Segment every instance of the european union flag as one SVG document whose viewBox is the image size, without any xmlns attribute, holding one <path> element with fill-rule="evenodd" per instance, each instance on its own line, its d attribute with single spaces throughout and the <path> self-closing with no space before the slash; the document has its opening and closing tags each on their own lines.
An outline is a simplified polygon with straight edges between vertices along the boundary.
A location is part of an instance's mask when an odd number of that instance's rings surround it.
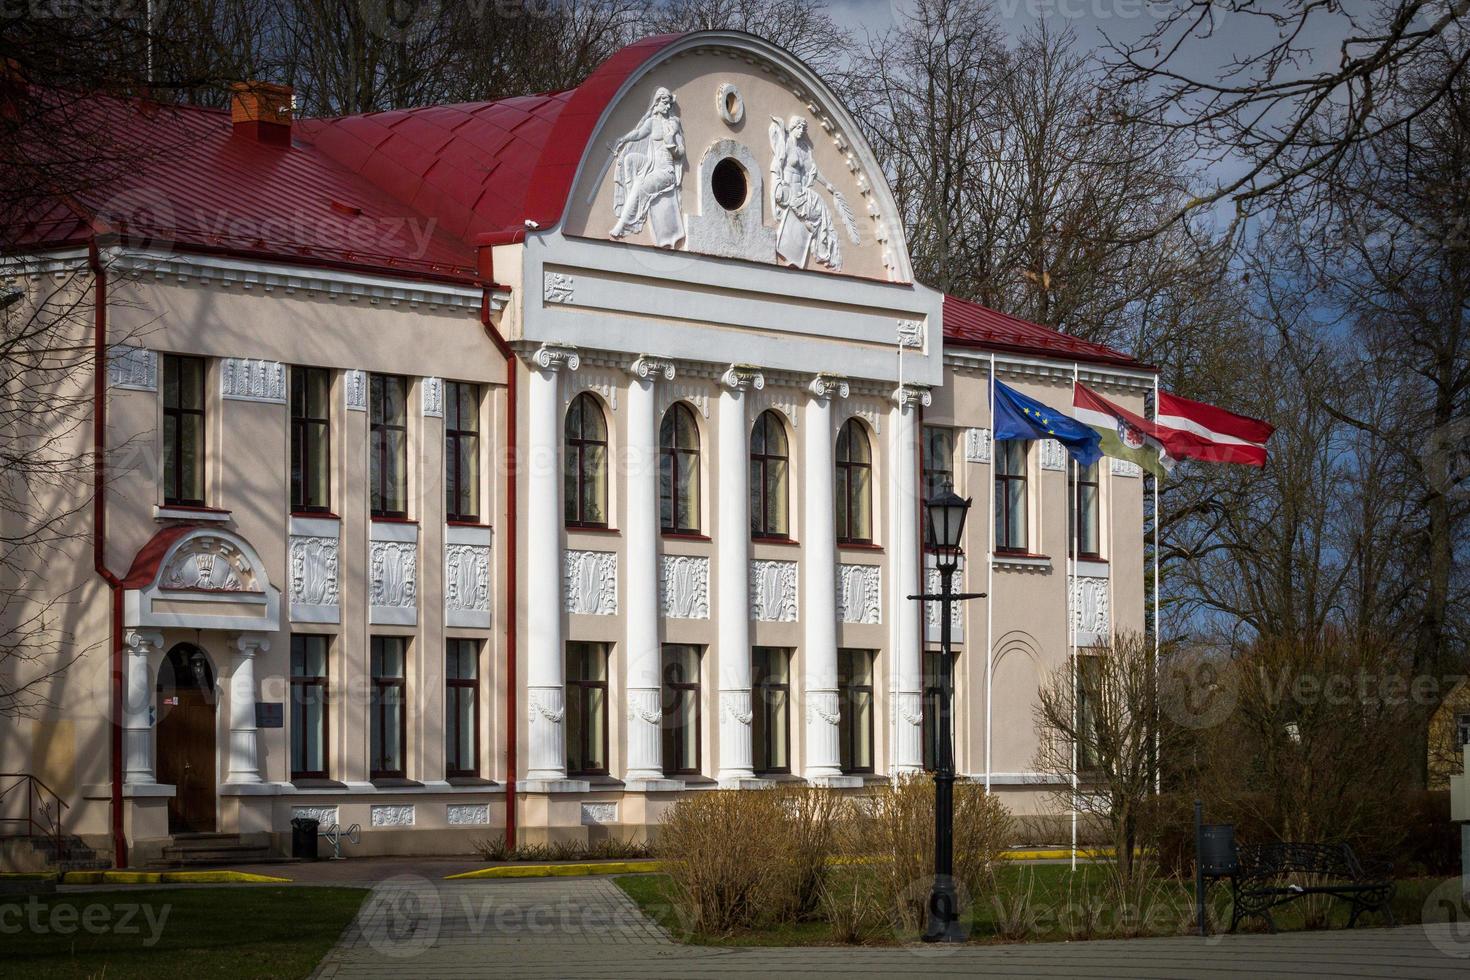
<svg viewBox="0 0 1470 980">
<path fill-rule="evenodd" d="M 1081 466 L 1088 466 L 1101 457 L 1099 432 L 1059 411 L 1020 393 L 1003 383 L 994 381 L 994 407 L 993 436 L 996 441 L 1016 439 L 1029 440 L 1056 439 Z"/>
</svg>

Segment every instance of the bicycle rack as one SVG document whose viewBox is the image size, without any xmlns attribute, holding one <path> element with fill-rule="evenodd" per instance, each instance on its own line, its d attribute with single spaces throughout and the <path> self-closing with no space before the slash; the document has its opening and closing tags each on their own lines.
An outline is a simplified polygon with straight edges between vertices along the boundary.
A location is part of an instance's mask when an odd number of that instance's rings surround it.
<svg viewBox="0 0 1470 980">
<path fill-rule="evenodd" d="M 343 860 L 341 849 L 342 842 L 345 837 L 349 843 L 356 845 L 361 843 L 360 832 L 360 824 L 355 823 L 351 825 L 344 831 L 339 824 L 335 823 L 325 830 L 319 832 L 320 836 L 333 845 L 334 853 L 331 860 Z"/>
</svg>

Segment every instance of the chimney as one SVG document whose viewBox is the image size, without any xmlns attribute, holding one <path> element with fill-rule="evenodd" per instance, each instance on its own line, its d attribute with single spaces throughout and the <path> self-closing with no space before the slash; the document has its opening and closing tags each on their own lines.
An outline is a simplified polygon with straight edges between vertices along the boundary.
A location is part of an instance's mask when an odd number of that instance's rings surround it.
<svg viewBox="0 0 1470 980">
<path fill-rule="evenodd" d="M 293 91 L 291 87 L 256 81 L 232 83 L 231 112 L 234 136 L 252 139 L 262 143 L 289 148 L 292 120 Z"/>
</svg>

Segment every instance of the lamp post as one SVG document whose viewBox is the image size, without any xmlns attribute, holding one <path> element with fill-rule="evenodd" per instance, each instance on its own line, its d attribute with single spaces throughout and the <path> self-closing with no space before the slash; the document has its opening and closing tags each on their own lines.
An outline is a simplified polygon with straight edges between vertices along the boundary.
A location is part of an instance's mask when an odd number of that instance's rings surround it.
<svg viewBox="0 0 1470 980">
<path fill-rule="evenodd" d="M 926 547 L 934 556 L 941 583 L 940 594 L 909 596 L 911 600 L 941 602 L 940 635 L 941 648 L 937 713 L 938 748 L 935 773 L 935 874 L 928 906 L 927 926 L 923 938 L 925 942 L 964 942 L 967 934 L 960 928 L 958 903 L 953 876 L 953 785 L 955 779 L 952 728 L 953 681 L 951 651 L 951 611 L 953 602 L 985 597 L 984 593 L 958 594 L 953 591 L 953 578 L 963 553 L 961 545 L 963 530 L 971 501 L 957 496 L 947 483 L 938 494 L 926 501 Z"/>
</svg>

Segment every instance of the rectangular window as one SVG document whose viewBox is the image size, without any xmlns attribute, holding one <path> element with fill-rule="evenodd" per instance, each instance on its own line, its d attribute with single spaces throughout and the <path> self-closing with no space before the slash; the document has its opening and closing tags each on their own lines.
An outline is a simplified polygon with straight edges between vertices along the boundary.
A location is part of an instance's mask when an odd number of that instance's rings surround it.
<svg viewBox="0 0 1470 980">
<path fill-rule="evenodd" d="M 923 436 L 922 457 L 922 500 L 929 500 L 947 486 L 954 487 L 954 430 L 946 427 L 924 426 L 922 432 Z"/>
<path fill-rule="evenodd" d="M 997 552 L 1027 552 L 1027 442 L 1023 440 L 1005 440 L 994 443 L 993 457 L 996 461 L 995 476 L 995 547 Z"/>
<path fill-rule="evenodd" d="M 479 485 L 480 481 L 480 386 L 473 384 L 447 381 L 444 386 L 446 512 L 447 520 L 478 523 L 480 519 Z"/>
<path fill-rule="evenodd" d="M 446 749 L 446 776 L 474 777 L 479 775 L 478 729 L 480 641 L 469 639 L 449 639 L 446 643 L 446 696 L 445 719 Z"/>
<path fill-rule="evenodd" d="M 1069 459 L 1068 467 L 1071 484 L 1071 507 L 1069 513 L 1069 530 L 1074 537 L 1072 543 L 1077 556 L 1085 558 L 1100 558 L 1099 507 L 1099 463 L 1095 462 L 1087 467 L 1078 466 Z"/>
<path fill-rule="evenodd" d="M 1457 715 L 1456 724 L 1456 735 L 1455 748 L 1457 752 L 1463 749 L 1465 745 L 1470 744 L 1470 714 L 1462 714 Z"/>
<path fill-rule="evenodd" d="M 205 506 L 205 389 L 206 361 L 201 358 L 164 355 L 163 359 L 164 469 L 164 502 L 171 505 Z"/>
<path fill-rule="evenodd" d="M 374 374 L 370 378 L 370 460 L 371 514 L 375 517 L 407 517 L 407 381 L 404 377 Z"/>
<path fill-rule="evenodd" d="M 665 775 L 691 775 L 700 773 L 700 667 L 702 648 L 692 645 L 665 644 L 662 650 L 663 703 L 662 708 L 662 763 Z"/>
<path fill-rule="evenodd" d="M 298 513 L 330 512 L 330 408 L 331 372 L 325 368 L 291 367 L 291 510 Z"/>
<path fill-rule="evenodd" d="M 1095 755 L 1098 744 L 1099 709 L 1101 705 L 1101 686 L 1103 682 L 1103 664 L 1099 655 L 1078 654 L 1077 662 L 1076 684 L 1077 731 L 1080 737 L 1077 746 L 1077 770 L 1084 772 L 1095 769 L 1099 761 Z"/>
<path fill-rule="evenodd" d="M 838 675 L 840 766 L 844 773 L 873 773 L 873 676 L 874 652 L 870 650 L 838 649 Z"/>
<path fill-rule="evenodd" d="M 371 638 L 370 755 L 370 778 L 404 778 L 405 772 L 406 718 L 405 714 L 406 638 L 375 636 Z"/>
<path fill-rule="evenodd" d="M 941 684 L 940 669 L 942 654 L 938 651 L 924 651 L 923 660 L 922 726 L 923 768 L 928 771 L 937 770 L 939 757 L 939 713 Z M 951 654 L 951 681 L 957 665 L 957 655 Z M 951 700 L 951 733 L 953 733 L 953 700 Z"/>
<path fill-rule="evenodd" d="M 791 650 L 782 648 L 754 647 L 753 652 L 752 728 L 754 769 L 759 773 L 790 773 L 790 668 Z"/>
<path fill-rule="evenodd" d="M 600 643 L 568 642 L 566 650 L 566 704 L 565 708 L 568 773 L 578 775 L 602 775 L 608 772 L 608 646 Z"/>
<path fill-rule="evenodd" d="M 292 778 L 328 778 L 328 654 L 330 638 L 322 635 L 298 635 L 291 636 L 291 704 L 290 709 Z"/>
</svg>

